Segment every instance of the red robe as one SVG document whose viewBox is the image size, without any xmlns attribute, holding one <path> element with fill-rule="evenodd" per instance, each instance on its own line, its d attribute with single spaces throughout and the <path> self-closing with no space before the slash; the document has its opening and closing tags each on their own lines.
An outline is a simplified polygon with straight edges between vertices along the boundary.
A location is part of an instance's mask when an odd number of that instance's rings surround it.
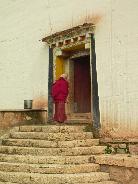
<svg viewBox="0 0 138 184">
<path fill-rule="evenodd" d="M 56 81 L 52 86 L 52 95 L 54 102 L 59 102 L 60 101 L 65 102 L 67 98 L 68 94 L 68 83 L 65 79 L 61 77 L 62 78 L 58 78 L 60 79 Z"/>
<path fill-rule="evenodd" d="M 62 78 L 58 78 L 60 79 L 58 80 L 52 85 L 52 89 L 51 93 L 53 100 L 55 104 L 55 109 L 54 120 L 60 122 L 64 122 L 67 118 L 65 112 L 65 104 L 68 94 L 68 83 L 65 79 L 61 77 Z"/>
</svg>

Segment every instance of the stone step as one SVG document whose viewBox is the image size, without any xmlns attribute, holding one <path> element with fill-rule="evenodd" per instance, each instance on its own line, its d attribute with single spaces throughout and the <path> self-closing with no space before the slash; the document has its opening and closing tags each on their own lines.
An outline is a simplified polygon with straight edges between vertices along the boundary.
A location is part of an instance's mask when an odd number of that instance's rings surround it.
<svg viewBox="0 0 138 184">
<path fill-rule="evenodd" d="M 108 173 L 98 172 L 86 173 L 68 174 L 42 174 L 18 172 L 1 172 L 0 170 L 0 181 L 6 181 L 15 183 L 26 184 L 39 184 L 37 183 L 44 184 L 55 184 L 53 183 L 60 184 L 73 184 L 88 183 L 92 183 L 96 182 L 105 181 L 109 180 L 109 175 Z"/>
<path fill-rule="evenodd" d="M 1 182 L 0 180 L 0 184 L 19 184 L 17 183 L 5 182 Z"/>
<path fill-rule="evenodd" d="M 111 181 L 101 181 L 103 182 L 98 182 L 94 183 L 96 182 L 92 183 L 78 183 L 81 184 L 119 184 L 117 182 Z M 18 184 L 20 183 L 16 183 L 6 182 L 0 182 L 0 184 Z"/>
<path fill-rule="evenodd" d="M 78 183 L 81 184 L 119 184 L 117 182 L 113 181 L 101 181 L 103 182 L 98 182 L 94 183 L 96 182 L 92 183 L 94 182 L 90 183 Z"/>
<path fill-rule="evenodd" d="M 103 182 L 98 182 L 94 183 L 96 182 L 92 183 L 78 183 L 81 184 L 119 184 L 117 182 L 111 181 L 101 181 Z M 0 184 L 18 184 L 20 183 L 16 183 L 6 182 L 0 182 Z"/>
<path fill-rule="evenodd" d="M 86 131 L 87 128 L 86 125 L 71 125 L 63 124 L 65 125 L 60 125 L 56 124 L 58 125 L 52 125 L 38 126 L 40 125 L 36 126 L 38 125 L 32 126 L 33 125 L 29 126 L 20 126 L 18 129 L 18 131 L 23 132 L 39 132 L 54 133 L 59 133 L 57 132 L 64 133 L 70 133 L 68 132 L 74 133 Z"/>
<path fill-rule="evenodd" d="M 0 162 L 6 162 L 13 163 L 17 162 L 19 163 L 36 164 L 77 164 L 90 163 L 93 158 L 93 155 L 74 156 L 39 156 L 27 155 L 27 157 L 22 155 L 12 155 L 0 154 Z"/>
<path fill-rule="evenodd" d="M 92 120 L 87 118 L 88 119 L 84 118 L 71 117 L 69 118 L 64 122 L 67 124 L 73 125 L 71 124 L 76 125 L 83 125 L 88 126 L 86 125 L 91 126 L 92 126 Z"/>
<path fill-rule="evenodd" d="M 104 154 L 102 155 L 97 155 L 93 156 L 93 160 L 91 157 L 91 161 L 95 162 L 93 163 L 99 163 L 97 164 L 103 165 L 116 166 L 129 168 L 133 167 L 132 168 L 138 169 L 138 156 L 134 155 L 126 154 Z"/>
<path fill-rule="evenodd" d="M 50 148 L 55 147 L 70 147 L 68 148 L 77 147 L 82 147 L 86 146 L 84 147 L 90 146 L 99 145 L 99 139 L 90 139 L 80 140 L 64 141 L 50 141 L 42 140 L 26 139 L 3 139 L 2 141 L 2 145 L 10 146 L 14 146 L 29 147 L 34 147 L 47 148 L 52 147 Z"/>
<path fill-rule="evenodd" d="M 78 165 L 72 164 L 39 164 L 30 164 L 12 163 L 0 162 L 0 171 L 9 172 L 26 172 L 33 173 L 50 174 L 60 174 L 67 173 L 65 174 L 76 173 L 84 173 L 95 172 L 100 170 L 100 168 L 99 164 L 88 163 L 86 164 L 76 164 Z"/>
<path fill-rule="evenodd" d="M 100 146 L 84 147 L 67 148 L 42 148 L 26 147 L 9 146 L 0 146 L 0 153 L 9 154 L 10 154 L 29 155 L 27 154 L 31 155 L 48 156 L 57 156 L 55 155 L 64 156 L 87 155 L 96 154 L 100 154 L 104 153 L 106 146 Z"/>
<path fill-rule="evenodd" d="M 93 138 L 93 134 L 90 132 L 74 133 L 50 133 L 34 132 L 11 132 L 10 134 L 10 138 L 21 139 L 37 139 L 44 140 L 55 141 L 59 141 L 74 140 L 78 139 L 79 140 L 87 139 L 91 139 Z"/>
</svg>

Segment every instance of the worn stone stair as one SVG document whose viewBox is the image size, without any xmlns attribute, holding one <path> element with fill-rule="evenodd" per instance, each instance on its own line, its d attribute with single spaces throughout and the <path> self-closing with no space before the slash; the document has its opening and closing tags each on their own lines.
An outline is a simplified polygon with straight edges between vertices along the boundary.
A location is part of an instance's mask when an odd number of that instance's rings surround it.
<svg viewBox="0 0 138 184">
<path fill-rule="evenodd" d="M 80 140 L 64 141 L 50 141 L 42 140 L 26 139 L 3 139 L 2 141 L 5 146 L 13 146 L 30 147 L 47 148 L 51 147 L 52 148 L 58 148 L 56 147 L 62 148 L 62 147 L 66 148 L 81 147 L 86 146 L 84 147 L 91 146 L 95 146 L 99 144 L 99 140 L 97 139 L 92 139 Z"/>
<path fill-rule="evenodd" d="M 89 182 L 94 183 L 102 181 L 107 181 L 110 179 L 108 173 L 98 172 L 85 173 L 69 174 L 44 174 L 34 173 L 16 172 L 0 172 L 0 179 L 4 181 L 9 181 L 9 180 L 14 183 L 21 183 L 30 184 L 34 183 L 36 184 L 40 183 L 47 184 L 51 184 L 55 183 L 58 184 L 62 184 L 66 183 L 70 184 L 91 183 Z"/>
<path fill-rule="evenodd" d="M 10 132 L 9 136 L 2 139 L 0 147 L 0 184 L 39 184 L 37 183 L 46 184 L 54 184 L 52 183 L 61 184 L 95 184 L 116 184 L 116 182 L 110 181 L 109 173 L 100 172 L 100 165 L 92 163 L 91 161 L 94 155 L 99 155 L 104 153 L 105 146 L 99 146 L 99 139 L 93 139 L 93 135 L 87 126 L 83 125 L 57 125 L 33 126 L 23 126 L 17 127 Z"/>
<path fill-rule="evenodd" d="M 78 183 L 81 184 L 118 184 L 116 182 L 112 181 L 101 181 L 103 182 L 98 182 L 94 183 L 96 182 L 92 183 Z M 18 184 L 20 183 L 16 183 L 6 182 L 0 182 L 0 184 Z"/>
<path fill-rule="evenodd" d="M 0 162 L 4 162 L 13 163 L 16 161 L 16 163 L 20 163 L 35 164 L 67 164 L 65 165 L 70 164 L 77 164 L 90 163 L 91 159 L 92 157 L 93 159 L 92 155 L 73 156 L 57 156 L 59 155 L 55 156 L 39 156 L 27 155 L 27 157 L 23 155 L 14 155 L 0 154 Z"/>
<path fill-rule="evenodd" d="M 11 172 L 30 172 L 34 173 L 49 174 L 49 173 L 52 174 L 70 173 L 81 173 L 85 172 L 86 173 L 98 171 L 100 170 L 99 164 L 91 164 L 93 163 L 81 164 L 76 165 L 74 164 L 67 164 L 69 165 L 61 164 L 30 164 L 12 163 L 6 163 L 0 162 L 0 171 Z"/>
</svg>

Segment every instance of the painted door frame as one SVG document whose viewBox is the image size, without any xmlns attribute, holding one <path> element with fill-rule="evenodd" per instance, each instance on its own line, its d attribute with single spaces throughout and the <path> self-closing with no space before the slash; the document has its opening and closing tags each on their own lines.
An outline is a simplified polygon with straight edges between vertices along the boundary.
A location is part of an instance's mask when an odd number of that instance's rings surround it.
<svg viewBox="0 0 138 184">
<path fill-rule="evenodd" d="M 100 123 L 100 115 L 99 102 L 98 87 L 97 72 L 96 63 L 96 59 L 95 42 L 95 37 L 94 33 L 92 33 L 90 39 L 90 55 L 91 71 L 91 88 L 92 86 L 91 92 L 92 100 L 91 105 L 93 106 L 91 106 L 93 117 L 93 129 L 94 137 L 99 137 L 99 131 L 101 126 Z"/>
<path fill-rule="evenodd" d="M 91 79 L 91 109 L 93 120 L 93 129 L 94 137 L 98 137 L 99 136 L 100 122 L 100 115 L 99 104 L 98 87 L 97 77 L 96 60 L 95 44 L 95 40 L 94 33 L 93 33 L 91 34 L 90 35 L 90 61 Z M 53 103 L 51 97 L 51 88 L 53 81 L 53 67 L 54 63 L 53 58 L 53 49 L 49 47 L 49 64 L 48 81 L 48 122 L 51 122 L 53 114 Z"/>
</svg>

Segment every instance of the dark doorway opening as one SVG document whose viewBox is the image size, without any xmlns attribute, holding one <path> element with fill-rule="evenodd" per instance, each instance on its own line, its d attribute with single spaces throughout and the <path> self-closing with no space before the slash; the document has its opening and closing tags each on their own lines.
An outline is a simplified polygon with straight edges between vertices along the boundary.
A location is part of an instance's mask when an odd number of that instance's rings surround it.
<svg viewBox="0 0 138 184">
<path fill-rule="evenodd" d="M 84 56 L 73 59 L 74 63 L 74 112 L 77 113 L 86 113 L 91 112 L 91 83 L 90 66 L 90 56 L 88 55 L 86 56 Z"/>
</svg>

